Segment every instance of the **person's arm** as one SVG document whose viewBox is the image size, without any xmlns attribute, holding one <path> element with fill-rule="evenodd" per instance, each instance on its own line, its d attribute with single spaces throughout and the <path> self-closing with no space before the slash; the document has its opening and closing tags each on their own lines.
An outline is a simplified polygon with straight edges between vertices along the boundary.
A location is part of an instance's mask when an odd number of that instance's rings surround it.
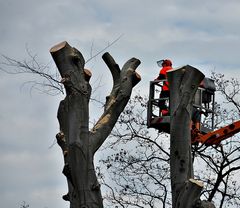
<svg viewBox="0 0 240 208">
<path fill-rule="evenodd" d="M 160 75 L 154 80 L 162 80 L 166 79 L 166 76 L 162 74 L 158 74 Z"/>
</svg>

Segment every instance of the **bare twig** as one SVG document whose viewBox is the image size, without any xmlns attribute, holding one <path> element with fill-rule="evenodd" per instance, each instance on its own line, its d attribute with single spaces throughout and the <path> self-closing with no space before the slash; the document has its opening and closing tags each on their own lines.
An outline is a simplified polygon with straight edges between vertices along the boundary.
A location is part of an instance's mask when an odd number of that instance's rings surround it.
<svg viewBox="0 0 240 208">
<path fill-rule="evenodd" d="M 98 52 L 95 54 L 93 56 L 91 51 L 90 55 L 91 53 L 91 57 L 90 58 L 86 60 L 86 63 L 90 62 L 93 58 L 97 57 L 98 55 L 102 53 L 107 49 L 113 45 L 119 40 L 121 39 L 124 34 L 122 34 L 113 41 L 107 44 L 107 46 L 102 49 Z M 91 46 L 91 50 L 92 52 L 93 45 Z"/>
</svg>

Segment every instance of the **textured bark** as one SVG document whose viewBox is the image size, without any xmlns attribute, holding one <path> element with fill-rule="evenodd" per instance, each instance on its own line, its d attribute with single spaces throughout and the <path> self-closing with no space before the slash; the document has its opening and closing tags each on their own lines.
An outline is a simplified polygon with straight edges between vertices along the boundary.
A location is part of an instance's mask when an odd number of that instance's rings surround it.
<svg viewBox="0 0 240 208">
<path fill-rule="evenodd" d="M 189 179 L 189 180 L 185 182 L 184 186 L 181 191 L 176 203 L 178 208 L 215 208 L 215 207 L 212 203 L 205 200 L 203 201 L 200 200 L 199 197 L 203 188 L 203 183 L 200 181 L 195 180 L 193 179 Z"/>
<path fill-rule="evenodd" d="M 140 63 L 138 59 L 133 58 L 126 62 L 122 68 L 122 70 L 119 69 L 119 67 L 109 53 L 105 53 L 103 56 L 103 59 L 109 68 L 112 74 L 113 80 L 113 87 L 110 95 L 106 98 L 106 102 L 104 111 L 102 115 L 96 124 L 91 131 L 90 138 L 92 142 L 93 152 L 97 151 L 97 150 L 103 143 L 107 137 L 110 133 L 116 122 L 120 114 L 124 109 L 130 97 L 133 88 L 141 79 L 140 75 L 135 72 L 135 70 Z"/>
<path fill-rule="evenodd" d="M 186 181 L 182 190 L 177 200 L 177 207 L 182 208 L 198 206 L 199 202 L 199 196 L 203 187 L 203 183 L 195 180 L 193 179 L 189 179 L 189 181 Z M 188 199 L 191 198 L 191 200 Z"/>
<path fill-rule="evenodd" d="M 93 161 L 94 154 L 106 139 L 117 121 L 120 114 L 126 105 L 130 97 L 133 87 L 140 81 L 140 77 L 135 71 L 140 62 L 138 59 L 133 58 L 126 62 L 121 71 L 110 54 L 106 53 L 103 57 L 112 74 L 114 82 L 112 93 L 108 96 L 103 114 L 92 130 L 89 132 L 89 100 L 91 93 L 91 87 L 89 83 L 91 72 L 84 68 L 85 61 L 81 53 L 76 49 L 72 47 L 66 42 L 62 42 L 49 50 L 57 66 L 62 78 L 62 83 L 64 84 L 67 94 L 64 100 L 60 102 L 58 113 L 58 118 L 60 126 L 60 133 L 57 134 L 57 141 L 63 152 L 65 165 L 63 171 L 64 175 L 67 177 L 69 193 L 70 208 L 99 208 L 103 207 L 100 187 L 95 172 Z"/>
<path fill-rule="evenodd" d="M 192 207 L 195 208 L 216 208 L 214 204 L 208 201 L 204 200 L 200 202 L 200 206 L 196 207 L 198 206 Z"/>
<path fill-rule="evenodd" d="M 173 208 L 180 207 L 190 208 L 189 204 L 193 204 L 194 198 L 189 197 L 187 201 L 185 201 L 184 205 L 180 204 L 181 197 L 185 195 L 180 195 L 181 192 L 185 190 L 187 181 L 191 178 L 193 178 L 193 171 L 191 153 L 191 141 L 190 128 L 192 109 L 192 104 L 194 96 L 198 87 L 204 76 L 199 70 L 188 65 L 181 68 L 174 70 L 169 71 L 167 75 L 170 87 L 170 107 L 171 111 L 170 113 L 171 117 L 170 142 L 170 160 L 171 176 L 172 198 Z"/>
</svg>

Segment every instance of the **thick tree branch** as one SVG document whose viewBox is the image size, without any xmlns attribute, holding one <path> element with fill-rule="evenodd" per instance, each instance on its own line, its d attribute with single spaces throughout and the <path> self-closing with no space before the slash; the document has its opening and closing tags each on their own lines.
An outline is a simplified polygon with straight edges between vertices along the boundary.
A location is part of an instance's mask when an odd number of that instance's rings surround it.
<svg viewBox="0 0 240 208">
<path fill-rule="evenodd" d="M 106 101 L 105 108 L 103 113 L 101 117 L 91 131 L 91 137 L 93 152 L 95 152 L 103 143 L 106 139 L 110 133 L 116 122 L 120 114 L 124 109 L 130 97 L 133 87 L 141 80 L 140 76 L 135 71 L 138 66 L 139 66 L 140 62 L 138 59 L 134 58 L 131 59 L 126 62 L 120 72 L 118 66 L 110 55 L 109 53 L 105 53 L 103 57 L 112 74 L 114 82 L 113 83 L 113 87 L 111 92 Z"/>
<path fill-rule="evenodd" d="M 74 142 L 82 142 L 78 139 L 79 135 L 84 139 L 84 135 L 88 134 L 88 116 L 88 104 L 91 92 L 91 88 L 88 82 L 88 78 L 86 81 L 86 72 L 84 71 L 84 67 L 85 61 L 81 53 L 76 49 L 72 47 L 66 42 L 63 42 L 55 46 L 50 49 L 51 54 L 58 68 L 62 78 L 62 81 L 65 87 L 67 93 L 67 97 L 62 103 L 62 109 L 65 104 L 65 108 L 62 113 L 67 110 L 68 117 L 62 119 L 67 120 L 69 126 L 65 128 L 69 128 L 69 132 L 64 132 L 66 138 L 67 144 Z M 60 123 L 67 122 L 65 121 L 61 121 Z"/>
<path fill-rule="evenodd" d="M 107 52 L 102 56 L 102 57 L 104 61 L 110 70 L 113 78 L 113 86 L 118 86 L 120 79 L 119 80 L 121 70 L 120 70 L 119 66 L 115 61 L 111 55 Z"/>
</svg>

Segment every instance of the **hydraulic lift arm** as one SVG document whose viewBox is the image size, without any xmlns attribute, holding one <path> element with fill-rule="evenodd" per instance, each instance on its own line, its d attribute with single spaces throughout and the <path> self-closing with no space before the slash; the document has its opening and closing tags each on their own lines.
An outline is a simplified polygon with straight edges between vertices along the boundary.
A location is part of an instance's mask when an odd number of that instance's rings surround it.
<svg viewBox="0 0 240 208">
<path fill-rule="evenodd" d="M 192 143 L 194 143 L 199 142 L 209 146 L 210 145 L 219 145 L 221 141 L 222 141 L 230 137 L 239 132 L 240 132 L 240 120 L 229 125 L 203 135 L 199 135 L 193 138 L 192 139 Z"/>
</svg>

